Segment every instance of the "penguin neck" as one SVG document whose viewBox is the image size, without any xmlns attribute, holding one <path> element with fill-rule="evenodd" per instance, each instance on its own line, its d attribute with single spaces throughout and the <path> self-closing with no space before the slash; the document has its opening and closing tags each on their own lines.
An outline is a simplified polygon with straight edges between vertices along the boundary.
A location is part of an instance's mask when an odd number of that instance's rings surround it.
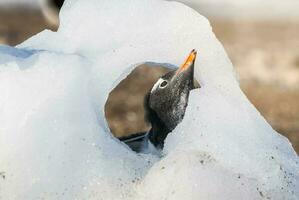
<svg viewBox="0 0 299 200">
<path fill-rule="evenodd" d="M 167 136 L 171 131 L 165 124 L 158 116 L 153 110 L 152 117 L 152 118 L 150 122 L 152 127 L 149 133 L 149 139 L 150 141 L 156 148 L 161 149 L 164 147 L 164 140 L 165 140 Z"/>
<path fill-rule="evenodd" d="M 146 114 L 145 115 L 145 120 L 151 124 L 151 128 L 148 135 L 148 138 L 150 141 L 156 148 L 161 149 L 162 149 L 164 145 L 164 141 L 166 138 L 169 132 L 171 132 L 171 131 L 167 125 L 163 121 L 154 110 L 150 108 L 149 103 L 149 97 L 150 93 L 148 93 L 145 97 L 144 105 Z"/>
</svg>

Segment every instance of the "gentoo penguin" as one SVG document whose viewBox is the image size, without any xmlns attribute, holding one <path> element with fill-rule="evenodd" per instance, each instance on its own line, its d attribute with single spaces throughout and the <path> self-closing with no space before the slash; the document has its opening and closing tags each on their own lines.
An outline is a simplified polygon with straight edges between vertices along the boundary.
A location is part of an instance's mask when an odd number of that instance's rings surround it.
<svg viewBox="0 0 299 200">
<path fill-rule="evenodd" d="M 157 150 L 161 150 L 164 145 L 164 141 L 169 133 L 182 121 L 188 102 L 189 94 L 190 90 L 194 89 L 194 65 L 196 57 L 196 51 L 192 50 L 184 64 L 176 70 L 171 71 L 162 76 L 154 85 L 150 91 L 147 94 L 144 100 L 144 105 L 146 113 L 145 116 L 146 121 L 151 124 L 151 128 L 148 132 L 135 134 L 128 137 L 119 138 L 120 140 L 127 144 L 133 151 L 146 153 L 150 152 L 153 147 Z"/>
</svg>

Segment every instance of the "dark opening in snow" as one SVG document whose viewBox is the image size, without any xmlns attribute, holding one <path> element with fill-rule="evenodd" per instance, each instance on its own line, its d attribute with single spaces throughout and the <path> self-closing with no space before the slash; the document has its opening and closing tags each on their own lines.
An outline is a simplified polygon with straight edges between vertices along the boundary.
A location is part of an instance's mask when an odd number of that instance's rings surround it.
<svg viewBox="0 0 299 200">
<path fill-rule="evenodd" d="M 108 99 L 105 106 L 105 116 L 108 122 L 109 127 L 112 133 L 117 137 L 127 136 L 135 133 L 147 131 L 151 127 L 144 121 L 144 108 L 143 104 L 144 98 L 147 92 L 151 89 L 154 84 L 163 74 L 167 73 L 170 69 L 160 66 L 151 67 L 151 64 L 143 64 L 138 66 L 123 80 L 110 92 Z"/>
</svg>

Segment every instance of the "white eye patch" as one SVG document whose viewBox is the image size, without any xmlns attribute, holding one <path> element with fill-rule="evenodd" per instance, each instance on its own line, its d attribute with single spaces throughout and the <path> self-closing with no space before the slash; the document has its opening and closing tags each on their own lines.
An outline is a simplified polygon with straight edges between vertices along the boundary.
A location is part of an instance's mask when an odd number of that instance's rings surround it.
<svg viewBox="0 0 299 200">
<path fill-rule="evenodd" d="M 156 90 L 163 81 L 166 81 L 164 79 L 160 78 L 154 85 L 151 90 L 151 93 Z"/>
</svg>

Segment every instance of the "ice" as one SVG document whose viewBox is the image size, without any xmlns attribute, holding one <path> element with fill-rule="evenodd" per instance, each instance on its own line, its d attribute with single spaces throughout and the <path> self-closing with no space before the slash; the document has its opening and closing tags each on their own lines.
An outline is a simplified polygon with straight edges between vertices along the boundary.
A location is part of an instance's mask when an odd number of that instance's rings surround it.
<svg viewBox="0 0 299 200">
<path fill-rule="evenodd" d="M 299 199 L 299 159 L 288 140 L 274 131 L 247 99 L 240 89 L 234 73 L 232 65 L 223 48 L 214 35 L 208 21 L 196 12 L 180 3 L 155 0 L 93 0 L 85 1 L 71 0 L 66 2 L 60 14 L 61 22 L 58 32 L 43 31 L 15 48 L 2 46 L 0 50 L 0 199 L 152 199 L 290 199 Z M 184 120 L 167 138 L 162 159 L 152 155 L 136 154 L 112 136 L 105 120 L 104 108 L 109 92 L 138 65 L 146 62 L 179 65 L 192 48 L 198 49 L 195 75 L 202 87 L 192 92 Z"/>
</svg>

